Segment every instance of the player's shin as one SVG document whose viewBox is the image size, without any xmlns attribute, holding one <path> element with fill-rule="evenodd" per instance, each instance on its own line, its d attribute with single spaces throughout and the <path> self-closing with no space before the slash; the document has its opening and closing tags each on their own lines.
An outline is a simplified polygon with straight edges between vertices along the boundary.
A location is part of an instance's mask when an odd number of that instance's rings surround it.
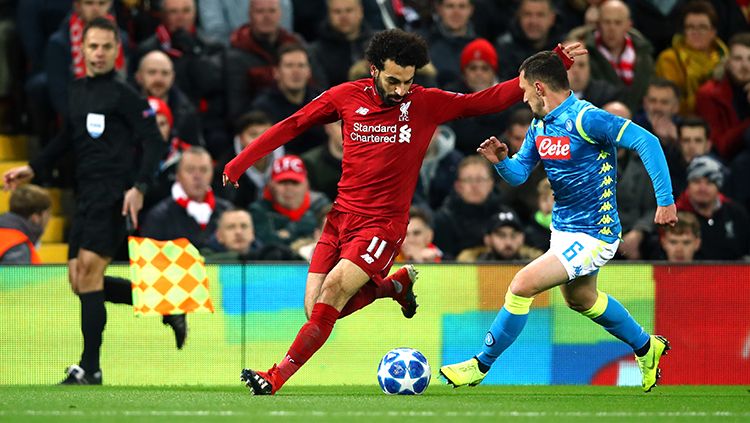
<svg viewBox="0 0 750 423">
<path fill-rule="evenodd" d="M 595 322 L 600 325 L 611 334 L 629 345 L 634 351 L 640 349 L 649 342 L 649 336 L 624 307 L 622 304 L 612 297 L 598 290 L 598 295 L 597 299 L 593 307 L 581 313 Z"/>
<path fill-rule="evenodd" d="M 498 313 L 485 338 L 482 352 L 476 356 L 480 366 L 480 369 L 484 374 L 500 355 L 504 351 L 514 342 L 523 329 L 528 318 L 529 309 L 533 299 L 519 296 L 512 293 L 509 289 L 505 297 L 505 303 Z"/>
<path fill-rule="evenodd" d="M 328 338 L 339 315 L 339 311 L 332 306 L 324 303 L 316 303 L 313 308 L 310 319 L 303 325 L 283 360 L 279 364 L 277 368 L 277 377 L 272 381 L 274 391 L 278 390 L 298 369 L 308 361 L 313 354 L 319 350 Z"/>
</svg>

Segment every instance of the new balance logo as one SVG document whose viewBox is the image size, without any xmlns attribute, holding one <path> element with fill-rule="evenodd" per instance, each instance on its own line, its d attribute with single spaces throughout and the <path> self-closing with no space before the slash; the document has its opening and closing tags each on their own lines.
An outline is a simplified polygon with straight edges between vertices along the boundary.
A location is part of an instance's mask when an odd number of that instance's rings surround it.
<svg viewBox="0 0 750 423">
<path fill-rule="evenodd" d="M 354 112 L 363 116 L 366 115 L 369 111 L 369 109 L 365 107 L 360 107 Z"/>
</svg>

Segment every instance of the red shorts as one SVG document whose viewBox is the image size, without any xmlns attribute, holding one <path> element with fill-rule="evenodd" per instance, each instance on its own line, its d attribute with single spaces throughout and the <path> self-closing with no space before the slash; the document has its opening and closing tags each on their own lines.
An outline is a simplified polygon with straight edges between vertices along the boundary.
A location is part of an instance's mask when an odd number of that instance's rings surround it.
<svg viewBox="0 0 750 423">
<path fill-rule="evenodd" d="M 310 273 L 329 273 L 340 259 L 346 259 L 354 263 L 368 274 L 371 278 L 375 276 L 386 277 L 404 239 L 408 222 L 398 222 L 391 218 L 362 216 L 333 209 L 329 213 L 320 238 L 315 248 L 309 269 Z"/>
</svg>

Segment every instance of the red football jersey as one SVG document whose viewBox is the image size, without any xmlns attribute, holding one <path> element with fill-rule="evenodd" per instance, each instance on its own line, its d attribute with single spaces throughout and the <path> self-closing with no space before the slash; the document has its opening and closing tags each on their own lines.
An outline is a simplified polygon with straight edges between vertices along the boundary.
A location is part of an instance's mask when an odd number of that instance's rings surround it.
<svg viewBox="0 0 750 423">
<path fill-rule="evenodd" d="M 519 82 L 517 78 L 476 93 L 462 94 L 413 85 L 400 104 L 384 107 L 372 79 L 364 79 L 335 86 L 313 100 L 293 115 L 270 128 L 227 164 L 224 171 L 231 181 L 237 181 L 240 175 L 256 161 L 312 126 L 342 120 L 343 144 L 342 176 L 338 184 L 338 195 L 334 207 L 340 210 L 368 216 L 383 216 L 408 221 L 408 212 L 423 160 L 436 127 L 444 122 L 459 118 L 500 112 L 522 99 L 523 93 L 519 86 Z M 477 146 L 483 140 L 476 139 Z"/>
</svg>

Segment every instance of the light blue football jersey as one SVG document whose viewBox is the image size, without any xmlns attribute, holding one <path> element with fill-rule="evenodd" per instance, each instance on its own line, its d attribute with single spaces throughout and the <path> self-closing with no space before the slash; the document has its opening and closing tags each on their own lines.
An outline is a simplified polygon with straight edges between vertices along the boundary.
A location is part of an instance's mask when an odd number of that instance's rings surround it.
<svg viewBox="0 0 750 423">
<path fill-rule="evenodd" d="M 572 93 L 565 101 L 541 119 L 533 119 L 521 148 L 512 158 L 506 159 L 495 165 L 497 172 L 512 185 L 523 183 L 534 166 L 541 160 L 553 190 L 555 202 L 552 213 L 552 226 L 557 230 L 565 232 L 582 232 L 609 243 L 616 241 L 621 235 L 621 225 L 617 211 L 616 192 L 617 170 L 617 147 L 634 148 L 640 155 L 654 185 L 658 205 L 665 206 L 673 203 L 671 183 L 665 158 L 657 138 L 631 121 L 608 113 L 586 101 L 578 100 Z"/>
</svg>

